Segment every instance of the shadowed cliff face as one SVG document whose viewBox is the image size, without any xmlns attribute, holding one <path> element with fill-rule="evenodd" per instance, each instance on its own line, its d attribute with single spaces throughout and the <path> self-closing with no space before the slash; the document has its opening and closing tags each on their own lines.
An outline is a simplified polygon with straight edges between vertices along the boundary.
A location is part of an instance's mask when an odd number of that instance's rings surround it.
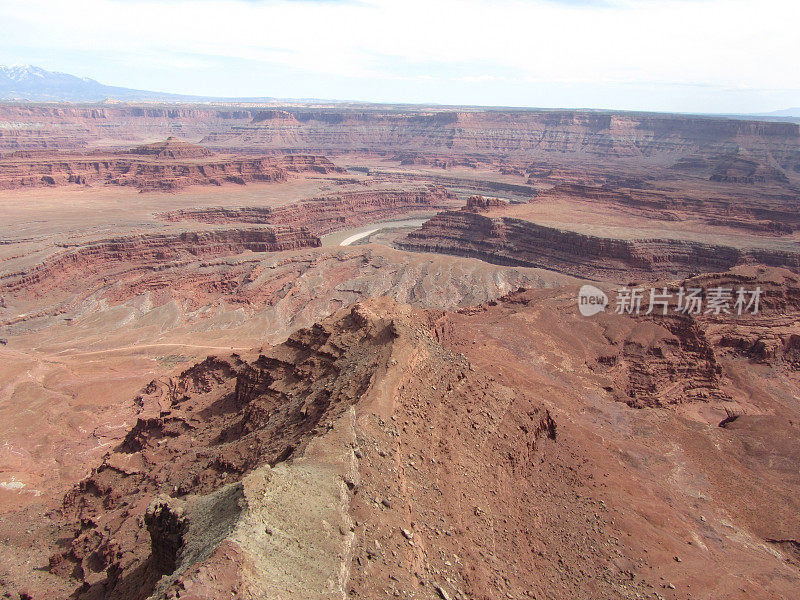
<svg viewBox="0 0 800 600">
<path fill-rule="evenodd" d="M 170 262 L 192 257 L 239 254 L 246 251 L 257 252 L 273 252 L 320 246 L 320 240 L 303 228 L 279 227 L 278 228 L 221 230 L 201 232 L 189 232 L 172 235 L 144 235 L 98 241 L 60 252 L 34 267 L 21 272 L 7 273 L 0 277 L 0 290 L 7 293 L 33 287 L 44 280 L 55 279 L 51 284 L 65 283 L 82 272 L 114 267 L 144 271 L 158 268 Z"/>
<path fill-rule="evenodd" d="M 168 221 L 198 221 L 208 223 L 250 223 L 301 226 L 318 235 L 322 235 L 345 228 L 379 221 L 386 218 L 421 211 L 442 208 L 457 202 L 456 196 L 441 186 L 430 186 L 420 191 L 368 191 L 346 192 L 328 197 L 315 198 L 288 206 L 273 208 L 255 208 L 251 207 L 229 208 L 187 209 L 165 213 L 159 216 Z"/>
<path fill-rule="evenodd" d="M 593 279 L 623 282 L 638 278 L 654 280 L 668 276 L 684 276 L 701 271 L 723 271 L 739 264 L 764 264 L 800 270 L 800 252 L 761 249 L 743 250 L 731 247 L 676 239 L 645 239 L 623 240 L 594 236 L 542 226 L 528 221 L 500 216 L 490 217 L 466 211 L 446 211 L 429 220 L 419 229 L 398 242 L 399 247 L 409 250 L 439 252 L 477 258 L 498 264 L 546 268 Z"/>
</svg>

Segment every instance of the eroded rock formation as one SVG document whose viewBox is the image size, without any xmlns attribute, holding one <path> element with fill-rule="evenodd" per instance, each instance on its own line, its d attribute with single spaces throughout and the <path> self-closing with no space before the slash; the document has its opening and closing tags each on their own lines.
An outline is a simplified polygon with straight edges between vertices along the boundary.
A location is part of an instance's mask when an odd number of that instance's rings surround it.
<svg viewBox="0 0 800 600">
<path fill-rule="evenodd" d="M 398 245 L 407 250 L 442 252 L 462 256 L 479 258 L 498 264 L 531 266 L 556 270 L 594 279 L 606 279 L 621 281 L 642 278 L 651 280 L 671 276 L 682 276 L 703 271 L 724 271 L 738 264 L 756 263 L 800 269 L 800 253 L 765 249 L 744 249 L 677 239 L 640 239 L 628 240 L 605 238 L 543 226 L 518 218 L 489 216 L 466 211 L 444 211 L 428 221 L 417 231 L 409 233 Z"/>
<path fill-rule="evenodd" d="M 165 141 L 148 144 L 131 149 L 130 153 L 135 155 L 150 156 L 162 159 L 173 159 L 202 158 L 211 156 L 215 153 L 200 145 L 187 143 L 174 137 L 169 137 Z"/>
<path fill-rule="evenodd" d="M 115 265 L 124 270 L 152 269 L 171 261 L 183 258 L 229 254 L 236 254 L 247 251 L 256 252 L 270 252 L 320 246 L 320 239 L 301 227 L 276 227 L 274 228 L 217 230 L 172 234 L 147 234 L 91 242 L 60 251 L 37 265 L 20 272 L 6 273 L 0 276 L 0 289 L 7 292 L 23 289 L 47 279 L 68 280 L 76 274 L 101 268 L 114 268 Z"/>
<path fill-rule="evenodd" d="M 355 226 L 417 211 L 428 211 L 452 205 L 456 200 L 456 196 L 441 186 L 429 186 L 419 191 L 382 190 L 349 192 L 312 199 L 289 205 L 273 208 L 244 207 L 240 208 L 209 208 L 173 211 L 160 215 L 168 221 L 192 220 L 208 223 L 250 223 L 304 227 L 318 236 L 351 226 Z"/>
<path fill-rule="evenodd" d="M 501 208 L 507 205 L 507 201 L 498 198 L 482 197 L 484 196 L 473 195 L 468 198 L 466 205 L 461 209 L 471 212 L 483 212 L 493 208 Z"/>
<path fill-rule="evenodd" d="M 0 160 L 0 189 L 57 186 L 70 184 L 128 186 L 144 191 L 156 190 L 175 191 L 193 185 L 221 185 L 226 183 L 243 184 L 254 182 L 283 182 L 294 173 L 306 172 L 326 174 L 343 172 L 326 158 L 318 156 L 292 155 L 266 158 L 221 157 L 202 147 L 171 138 L 164 142 L 142 146 L 126 152 L 114 153 L 93 152 L 80 155 L 60 152 L 40 152 L 18 151 Z"/>
</svg>

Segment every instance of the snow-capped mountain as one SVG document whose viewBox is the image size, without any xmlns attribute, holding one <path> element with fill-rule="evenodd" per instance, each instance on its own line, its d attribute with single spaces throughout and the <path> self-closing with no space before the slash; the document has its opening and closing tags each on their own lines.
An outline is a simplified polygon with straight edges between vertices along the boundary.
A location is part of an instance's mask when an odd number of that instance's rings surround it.
<svg viewBox="0 0 800 600">
<path fill-rule="evenodd" d="M 125 89 L 105 86 L 91 79 L 78 77 L 64 73 L 48 71 L 31 65 L 16 65 L 11 67 L 0 66 L 0 99 L 11 100 L 17 99 L 36 100 L 60 100 L 83 101 L 101 100 L 115 95 Z"/>
<path fill-rule="evenodd" d="M 109 99 L 127 101 L 160 101 L 169 102 L 218 100 L 218 98 L 212 98 L 156 92 L 104 85 L 92 79 L 78 77 L 65 73 L 48 71 L 39 67 L 28 65 L 0 66 L 0 101 L 16 100 L 43 101 L 95 102 Z M 266 97 L 252 100 L 271 100 Z"/>
<path fill-rule="evenodd" d="M 37 67 L 30 65 L 13 65 L 9 67 L 0 66 L 0 77 L 10 80 L 19 82 L 36 78 L 44 78 L 47 74 L 47 72 Z"/>
</svg>

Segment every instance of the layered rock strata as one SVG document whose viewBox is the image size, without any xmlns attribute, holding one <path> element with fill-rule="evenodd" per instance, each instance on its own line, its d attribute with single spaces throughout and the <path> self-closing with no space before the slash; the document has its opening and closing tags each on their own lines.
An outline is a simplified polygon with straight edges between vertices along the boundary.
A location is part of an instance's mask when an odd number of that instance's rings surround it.
<svg viewBox="0 0 800 600">
<path fill-rule="evenodd" d="M 355 226 L 413 212 L 430 211 L 453 205 L 457 200 L 456 196 L 441 186 L 430 186 L 418 191 L 377 190 L 371 191 L 343 192 L 339 194 L 315 198 L 288 205 L 273 208 L 269 207 L 213 208 L 187 209 L 162 213 L 161 217 L 169 221 L 180 221 L 189 220 L 207 223 L 248 223 L 304 227 L 318 236 L 351 226 Z"/>
<path fill-rule="evenodd" d="M 146 234 L 102 240 L 79 245 L 61 250 L 37 265 L 23 271 L 0 274 L 0 289 L 6 292 L 20 290 L 49 278 L 63 279 L 70 273 L 82 273 L 84 278 L 87 272 L 116 267 L 132 270 L 152 269 L 175 260 L 228 254 L 238 254 L 246 251 L 257 252 L 272 252 L 320 246 L 320 239 L 301 227 L 276 227 L 274 228 L 217 230 L 176 234 Z"/>
<path fill-rule="evenodd" d="M 600 237 L 538 225 L 529 221 L 507 217 L 494 217 L 467 211 L 444 211 L 428 221 L 418 230 L 410 233 L 397 243 L 402 249 L 445 253 L 476 258 L 499 264 L 546 268 L 588 278 L 621 281 L 639 278 L 650 280 L 707 271 L 724 271 L 738 264 L 756 263 L 800 269 L 800 253 L 767 249 L 744 249 L 677 239 L 638 239 L 626 240 Z"/>
</svg>

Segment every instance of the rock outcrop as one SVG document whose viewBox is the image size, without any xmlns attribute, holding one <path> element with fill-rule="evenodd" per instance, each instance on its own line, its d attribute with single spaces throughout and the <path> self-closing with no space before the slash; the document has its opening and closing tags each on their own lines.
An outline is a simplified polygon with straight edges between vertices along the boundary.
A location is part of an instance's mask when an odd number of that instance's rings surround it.
<svg viewBox="0 0 800 600">
<path fill-rule="evenodd" d="M 733 218 L 710 218 L 706 221 L 710 226 L 721 227 L 728 227 L 736 229 L 741 229 L 759 234 L 784 235 L 790 235 L 794 230 L 794 226 L 780 221 Z"/>
<path fill-rule="evenodd" d="M 162 218 L 169 221 L 193 220 L 208 223 L 246 223 L 304 227 L 318 236 L 344 228 L 377 221 L 394 216 L 423 211 L 430 211 L 450 206 L 457 202 L 456 196 L 441 186 L 429 186 L 418 191 L 381 190 L 349 192 L 315 198 L 288 205 L 272 208 L 266 207 L 214 208 L 184 209 L 161 214 Z"/>
<path fill-rule="evenodd" d="M 466 211 L 444 211 L 428 221 L 418 230 L 410 233 L 397 243 L 402 249 L 437 252 L 477 258 L 499 264 L 546 268 L 593 279 L 603 279 L 622 282 L 637 278 L 652 280 L 666 277 L 683 276 L 704 271 L 724 271 L 738 264 L 760 263 L 800 270 L 800 253 L 765 249 L 743 249 L 676 239 L 640 239 L 628 240 L 605 238 L 543 226 L 521 219 L 506 217 L 493 217 Z"/>
<path fill-rule="evenodd" d="M 152 269 L 179 259 L 188 259 L 206 256 L 233 255 L 247 251 L 256 252 L 272 252 L 320 246 L 320 239 L 301 227 L 276 227 L 274 228 L 216 230 L 170 234 L 145 234 L 134 236 L 102 240 L 79 245 L 59 251 L 42 262 L 22 272 L 6 273 L 0 276 L 0 291 L 9 292 L 23 289 L 46 280 L 68 281 L 76 273 L 104 268 L 113 270 L 115 266 L 127 271 Z"/>
<path fill-rule="evenodd" d="M 485 197 L 476 195 L 468 197 L 466 205 L 461 209 L 470 212 L 484 212 L 490 209 L 497 208 L 501 208 L 507 205 L 508 202 L 498 198 Z"/>
<path fill-rule="evenodd" d="M 50 570 L 75 580 L 75 598 L 145 598 L 155 591 L 162 595 L 192 586 L 202 598 L 218 597 L 215 585 L 246 595 L 258 592 L 277 598 L 292 598 L 304 589 L 308 597 L 338 599 L 345 587 L 354 527 L 348 513 L 351 496 L 359 489 L 355 451 L 357 444 L 351 407 L 382 395 L 375 382 L 396 352 L 430 343 L 430 335 L 413 331 L 409 309 L 384 315 L 384 306 L 397 306 L 388 299 L 373 305 L 357 305 L 324 322 L 292 335 L 285 343 L 248 362 L 235 355 L 225 358 L 211 357 L 173 378 L 153 382 L 141 393 L 139 419 L 118 448 L 64 499 L 64 522 L 76 532 L 66 551 L 51 558 Z M 228 550 L 239 556 L 230 578 L 219 556 Z"/>
<path fill-rule="evenodd" d="M 60 152 L 40 152 L 18 151 L 0 160 L 0 189 L 61 186 L 69 184 L 127 186 L 143 191 L 175 191 L 193 185 L 221 185 L 230 183 L 242 185 L 253 182 L 279 182 L 287 180 L 294 173 L 306 172 L 323 174 L 343 172 L 326 158 L 319 156 L 293 155 L 253 158 L 216 156 L 208 149 L 171 138 L 164 142 L 142 146 L 126 152 L 114 153 L 93 152 L 79 155 Z"/>
<path fill-rule="evenodd" d="M 175 159 L 202 158 L 211 156 L 215 153 L 202 146 L 185 142 L 174 137 L 170 137 L 163 141 L 137 147 L 130 150 L 130 153 L 135 155 L 150 156 L 161 159 Z"/>
<path fill-rule="evenodd" d="M 592 185 L 571 182 L 556 184 L 553 188 L 539 192 L 538 200 L 563 199 L 577 199 L 600 204 L 617 205 L 637 209 L 650 218 L 677 221 L 687 218 L 700 217 L 717 226 L 733 227 L 777 234 L 789 233 L 800 225 L 800 213 L 797 209 L 797 195 L 787 188 L 766 188 L 756 195 L 746 193 L 726 194 L 719 190 L 710 195 L 686 193 L 683 189 L 673 190 L 649 189 L 641 182 L 625 182 L 621 185 L 612 183 L 600 185 Z"/>
</svg>

